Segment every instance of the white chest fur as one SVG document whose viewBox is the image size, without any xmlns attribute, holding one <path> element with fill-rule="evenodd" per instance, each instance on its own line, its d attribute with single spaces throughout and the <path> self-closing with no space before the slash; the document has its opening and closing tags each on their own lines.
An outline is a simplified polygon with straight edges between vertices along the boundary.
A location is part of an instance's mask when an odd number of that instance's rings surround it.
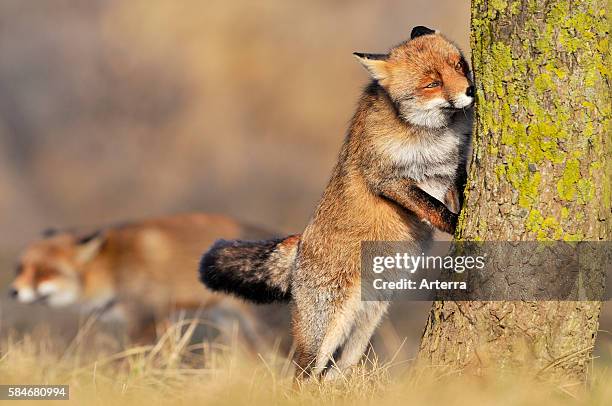
<svg viewBox="0 0 612 406">
<path fill-rule="evenodd" d="M 422 133 L 417 136 L 391 136 L 380 142 L 379 147 L 385 159 L 391 160 L 397 169 L 399 176 L 409 178 L 417 182 L 418 186 L 433 197 L 442 202 L 447 192 L 454 182 L 457 169 L 461 159 L 462 145 L 470 138 L 466 134 L 469 130 L 461 120 L 448 128 L 433 130 L 429 133 Z"/>
<path fill-rule="evenodd" d="M 432 177 L 454 177 L 459 160 L 459 148 L 464 136 L 453 128 L 449 128 L 427 134 L 423 134 L 418 137 L 390 137 L 379 145 L 386 159 L 391 159 L 402 175 L 418 182 L 423 182 Z"/>
</svg>

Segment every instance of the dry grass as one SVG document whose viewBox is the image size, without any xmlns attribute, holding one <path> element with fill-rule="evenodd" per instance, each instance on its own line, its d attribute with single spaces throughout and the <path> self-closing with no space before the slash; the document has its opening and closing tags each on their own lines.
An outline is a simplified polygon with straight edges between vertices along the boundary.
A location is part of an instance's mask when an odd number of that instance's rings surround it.
<svg viewBox="0 0 612 406">
<path fill-rule="evenodd" d="M 114 352 L 103 337 L 91 333 L 90 324 L 86 323 L 69 346 L 58 345 L 49 334 L 38 332 L 19 338 L 10 335 L 0 343 L 0 382 L 19 384 L 70 384 L 71 404 L 111 404 L 152 405 L 163 404 L 248 405 L 311 405 L 415 405 L 438 404 L 453 405 L 576 404 L 603 405 L 612 403 L 611 372 L 603 365 L 594 366 L 589 386 L 579 387 L 547 382 L 536 382 L 524 376 L 478 378 L 461 376 L 456 372 L 409 367 L 406 361 L 394 358 L 384 362 L 370 354 L 352 374 L 331 384 L 308 383 L 298 388 L 292 383 L 292 363 L 277 351 L 255 357 L 247 357 L 235 340 L 226 345 L 215 343 L 193 344 L 192 336 L 197 323 L 185 319 L 172 327 L 153 345 L 132 347 Z"/>
</svg>

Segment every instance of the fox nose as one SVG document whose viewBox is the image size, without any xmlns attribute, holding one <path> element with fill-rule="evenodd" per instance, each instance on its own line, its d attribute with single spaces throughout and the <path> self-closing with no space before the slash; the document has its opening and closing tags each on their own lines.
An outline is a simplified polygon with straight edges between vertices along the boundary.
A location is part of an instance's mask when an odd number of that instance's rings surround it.
<svg viewBox="0 0 612 406">
<path fill-rule="evenodd" d="M 14 288 L 10 288 L 8 293 L 10 298 L 15 299 L 18 295 L 18 290 Z"/>
<path fill-rule="evenodd" d="M 466 95 L 470 97 L 474 97 L 474 86 L 472 85 L 473 86 L 469 86 L 466 91 Z"/>
</svg>

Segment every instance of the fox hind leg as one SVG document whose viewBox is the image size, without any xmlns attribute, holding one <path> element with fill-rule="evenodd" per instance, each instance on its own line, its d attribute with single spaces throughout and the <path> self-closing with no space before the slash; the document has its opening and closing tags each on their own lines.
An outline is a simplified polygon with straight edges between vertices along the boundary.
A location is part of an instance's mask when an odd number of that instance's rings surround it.
<svg viewBox="0 0 612 406">
<path fill-rule="evenodd" d="M 387 310 L 389 302 L 363 302 L 363 306 L 355 320 L 354 327 L 349 336 L 344 344 L 342 352 L 335 366 L 326 372 L 325 380 L 333 380 L 349 368 L 357 364 L 363 355 L 372 336 L 377 326 Z"/>
<path fill-rule="evenodd" d="M 363 304 L 360 300 L 360 291 L 353 295 L 333 314 L 330 322 L 327 327 L 326 332 L 317 353 L 316 361 L 314 366 L 313 375 L 318 377 L 323 372 L 331 360 L 333 363 L 333 356 L 343 345 L 351 333 L 355 323 L 358 314 Z"/>
<path fill-rule="evenodd" d="M 315 362 L 316 350 L 313 345 L 312 347 L 306 343 L 297 343 L 296 348 L 296 352 L 295 363 L 296 365 L 295 378 L 299 380 L 307 379 L 312 376 L 312 368 Z"/>
</svg>

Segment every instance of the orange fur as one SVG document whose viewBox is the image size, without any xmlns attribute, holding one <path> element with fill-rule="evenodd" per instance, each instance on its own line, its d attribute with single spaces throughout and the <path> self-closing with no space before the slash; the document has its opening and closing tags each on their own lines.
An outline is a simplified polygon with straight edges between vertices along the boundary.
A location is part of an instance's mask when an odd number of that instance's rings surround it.
<svg viewBox="0 0 612 406">
<path fill-rule="evenodd" d="M 229 297 L 204 289 L 197 282 L 197 266 L 200 253 L 217 238 L 251 238 L 270 237 L 270 233 L 247 226 L 227 217 L 207 214 L 183 214 L 101 229 L 90 235 L 74 232 L 61 232 L 31 244 L 20 256 L 18 273 L 12 285 L 16 298 L 22 302 L 38 302 L 57 307 L 73 304 L 85 311 L 107 311 L 111 306 L 114 311 L 105 313 L 118 315 L 126 324 L 127 330 L 132 339 L 140 340 L 155 329 L 149 324 L 167 319 L 172 311 L 184 309 L 221 309 L 246 321 L 241 327 L 258 324 L 251 306 Z M 256 331 L 243 331 L 253 345 L 260 340 Z"/>
</svg>

